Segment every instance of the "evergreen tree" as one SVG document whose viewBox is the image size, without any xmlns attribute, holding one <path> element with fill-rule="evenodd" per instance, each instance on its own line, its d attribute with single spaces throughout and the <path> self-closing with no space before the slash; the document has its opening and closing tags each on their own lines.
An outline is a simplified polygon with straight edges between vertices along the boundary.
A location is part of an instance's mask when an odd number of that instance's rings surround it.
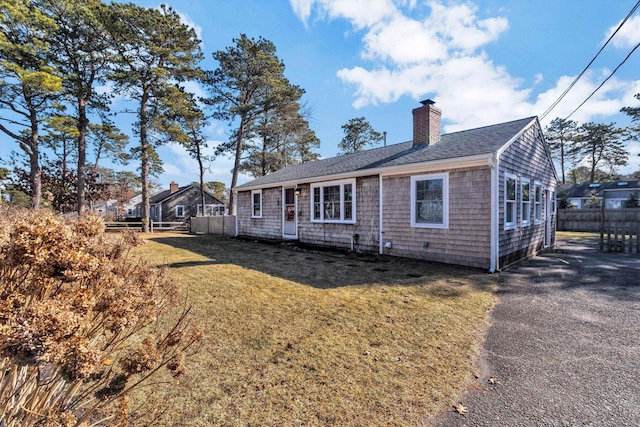
<svg viewBox="0 0 640 427">
<path fill-rule="evenodd" d="M 347 124 L 341 125 L 345 135 L 338 146 L 341 155 L 363 151 L 367 145 L 373 145 L 382 141 L 383 137 L 379 132 L 375 131 L 368 121 L 363 117 L 350 119 Z"/>
<path fill-rule="evenodd" d="M 109 8 L 100 0 L 38 0 L 46 14 L 57 23 L 57 30 L 52 34 L 51 45 L 51 60 L 63 78 L 64 93 L 67 103 L 72 107 L 77 129 L 77 212 L 81 214 L 86 210 L 87 149 L 87 137 L 89 130 L 90 109 L 105 110 L 108 104 L 108 97 L 99 95 L 96 91 L 96 87 L 105 83 L 114 58 L 113 40 L 109 37 L 104 24 L 109 21 Z"/>
<path fill-rule="evenodd" d="M 565 171 L 568 160 L 575 158 L 576 151 L 573 144 L 577 133 L 577 122 L 560 118 L 556 118 L 545 128 L 545 136 L 552 154 L 555 156 L 559 163 L 561 168 L 562 184 L 566 183 L 565 175 Z"/>
<path fill-rule="evenodd" d="M 163 5 L 160 9 L 149 9 L 130 4 L 112 3 L 112 21 L 108 25 L 118 50 L 119 57 L 111 77 L 115 83 L 114 90 L 118 93 L 125 95 L 136 103 L 137 122 L 133 125 L 140 142 L 131 153 L 139 160 L 142 185 L 142 203 L 143 231 L 148 231 L 150 207 L 149 203 L 150 177 L 155 171 L 161 170 L 162 163 L 155 148 L 166 141 L 164 124 L 167 122 L 158 116 L 166 113 L 176 82 L 197 78 L 201 71 L 196 67 L 201 58 L 200 42 L 194 30 L 181 22 L 178 13 Z"/>
<path fill-rule="evenodd" d="M 49 50 L 51 46 L 49 41 L 57 27 L 53 19 L 49 17 L 34 3 L 10 0 L 0 0 L 0 109 L 4 111 L 0 119 L 0 130 L 17 142 L 21 150 L 28 156 L 29 163 L 28 184 L 28 193 L 31 197 L 31 207 L 38 210 L 41 206 L 42 194 L 42 185 L 40 157 L 39 127 L 50 113 L 52 107 L 62 88 L 62 81 L 55 69 L 49 65 Z"/>
<path fill-rule="evenodd" d="M 608 125 L 602 124 L 591 123 L 582 124 L 578 130 L 580 132 L 576 138 L 576 149 L 578 154 L 583 155 L 590 169 L 590 182 L 595 182 L 597 168 L 604 165 L 609 167 L 609 174 L 613 175 L 618 167 L 627 165 L 628 155 L 622 140 L 623 131 L 615 126 L 615 122 Z"/>
<path fill-rule="evenodd" d="M 285 64 L 277 57 L 275 44 L 262 38 L 254 39 L 242 34 L 239 38 L 233 40 L 234 45 L 213 53 L 213 57 L 220 64 L 216 70 L 207 72 L 204 82 L 207 86 L 210 96 L 205 102 L 214 108 L 213 118 L 227 122 L 234 127 L 230 140 L 217 148 L 218 153 L 227 152 L 234 152 L 234 165 L 232 173 L 231 189 L 236 186 L 243 155 L 249 150 L 256 151 L 252 141 L 262 131 L 262 143 L 272 146 L 271 138 L 275 137 L 258 123 L 261 116 L 264 124 L 272 123 L 272 114 L 277 114 L 281 105 L 297 101 L 303 92 L 299 87 L 291 85 L 284 75 Z M 229 198 L 229 212 L 235 214 L 234 195 L 232 191 Z M 263 149 L 266 154 L 270 149 Z"/>
</svg>

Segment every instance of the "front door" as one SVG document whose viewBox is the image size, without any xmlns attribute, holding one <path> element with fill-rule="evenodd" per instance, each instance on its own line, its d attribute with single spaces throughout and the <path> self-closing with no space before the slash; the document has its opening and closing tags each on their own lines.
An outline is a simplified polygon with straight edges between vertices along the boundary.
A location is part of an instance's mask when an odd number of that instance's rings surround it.
<svg viewBox="0 0 640 427">
<path fill-rule="evenodd" d="M 297 238 L 297 213 L 295 188 L 292 187 L 288 188 L 283 188 L 283 238 L 290 238 L 294 239 Z"/>
</svg>

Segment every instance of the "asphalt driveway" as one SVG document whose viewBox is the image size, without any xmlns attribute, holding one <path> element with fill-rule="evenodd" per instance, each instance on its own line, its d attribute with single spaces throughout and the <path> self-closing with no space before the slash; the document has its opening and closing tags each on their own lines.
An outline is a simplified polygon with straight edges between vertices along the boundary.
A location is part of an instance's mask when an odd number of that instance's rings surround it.
<svg viewBox="0 0 640 427">
<path fill-rule="evenodd" d="M 500 273 L 499 302 L 493 312 L 480 363 L 480 376 L 467 394 L 461 397 L 460 402 L 468 411 L 465 416 L 453 411 L 445 414 L 434 423 L 440 426 L 640 426 L 640 255 L 603 253 L 593 246 L 560 243 L 558 251 L 536 257 Z"/>
</svg>

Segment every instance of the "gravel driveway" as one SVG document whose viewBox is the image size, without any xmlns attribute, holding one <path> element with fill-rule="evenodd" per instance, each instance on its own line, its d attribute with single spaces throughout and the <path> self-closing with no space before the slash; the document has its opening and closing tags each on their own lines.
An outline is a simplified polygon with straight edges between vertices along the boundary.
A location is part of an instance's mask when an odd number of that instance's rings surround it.
<svg viewBox="0 0 640 427">
<path fill-rule="evenodd" d="M 469 393 L 461 397 L 460 402 L 468 411 L 465 416 L 451 411 L 436 421 L 437 426 L 640 426 L 640 255 L 603 253 L 591 246 L 560 242 L 558 251 L 533 258 L 500 273 L 499 302 L 492 313 L 491 322 L 480 360 L 480 376 Z"/>
</svg>

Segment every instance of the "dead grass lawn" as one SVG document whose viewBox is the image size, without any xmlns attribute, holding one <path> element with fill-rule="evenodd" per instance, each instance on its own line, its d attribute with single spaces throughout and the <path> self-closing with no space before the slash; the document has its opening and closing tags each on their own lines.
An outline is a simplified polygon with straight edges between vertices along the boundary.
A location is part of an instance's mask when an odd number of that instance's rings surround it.
<svg viewBox="0 0 640 427">
<path fill-rule="evenodd" d="M 161 233 L 150 236 L 148 243 L 137 250 L 138 254 L 154 263 L 167 266 L 181 285 L 206 336 L 200 352 L 188 360 L 187 373 L 178 386 L 166 391 L 167 412 L 161 426 L 295 426 L 299 425 L 374 426 L 428 425 L 429 418 L 441 411 L 448 410 L 472 377 L 478 342 L 482 339 L 495 298 L 492 293 L 497 276 L 477 270 L 399 259 L 375 260 L 371 257 L 349 256 L 334 253 L 297 251 L 291 248 L 219 237 Z"/>
<path fill-rule="evenodd" d="M 560 231 L 556 231 L 556 241 L 573 242 L 581 243 L 586 244 L 598 244 L 600 240 L 600 234 L 593 232 L 580 232 Z"/>
</svg>

